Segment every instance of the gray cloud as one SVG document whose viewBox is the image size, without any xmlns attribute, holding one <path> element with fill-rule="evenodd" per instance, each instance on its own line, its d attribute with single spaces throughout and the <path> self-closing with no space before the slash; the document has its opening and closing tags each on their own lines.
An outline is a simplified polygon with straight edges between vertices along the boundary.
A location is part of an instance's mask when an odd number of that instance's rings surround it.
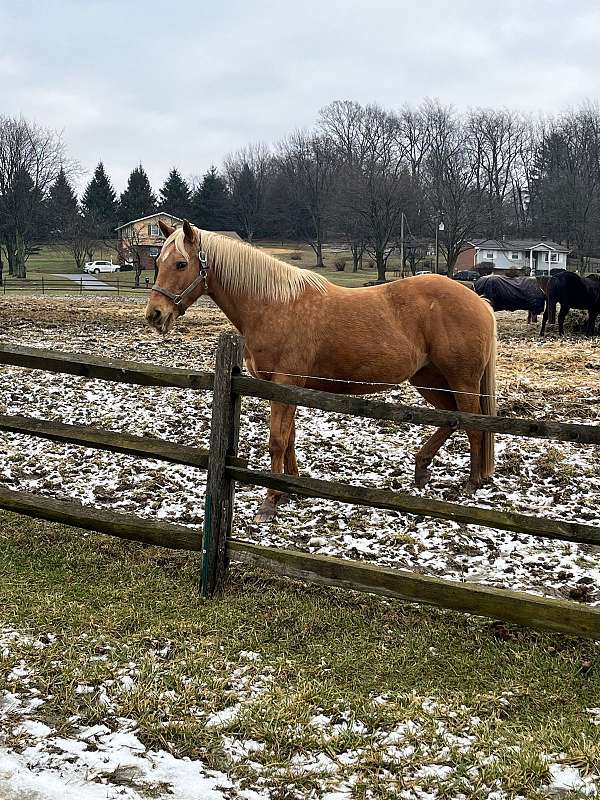
<svg viewBox="0 0 600 800">
<path fill-rule="evenodd" d="M 419 3 L 349 0 L 295 0 L 210 3 L 183 0 L 169 7 L 158 1 L 134 2 L 55 0 L 42 4 L 32 2 L 0 4 L 0 25 L 5 33 L 0 61 L 0 113 L 19 114 L 63 130 L 69 152 L 89 173 L 101 157 L 118 188 L 122 188 L 131 168 L 141 160 L 157 188 L 173 164 L 187 174 L 200 174 L 232 150 L 255 140 L 275 141 L 293 128 L 311 126 L 321 106 L 335 99 L 353 99 L 395 107 L 431 96 L 463 108 L 478 105 L 515 107 L 526 111 L 551 113 L 599 95 L 596 41 L 600 33 L 600 11 L 585 0 L 566 3 L 549 0 L 490 2 L 423 0 Z"/>
</svg>

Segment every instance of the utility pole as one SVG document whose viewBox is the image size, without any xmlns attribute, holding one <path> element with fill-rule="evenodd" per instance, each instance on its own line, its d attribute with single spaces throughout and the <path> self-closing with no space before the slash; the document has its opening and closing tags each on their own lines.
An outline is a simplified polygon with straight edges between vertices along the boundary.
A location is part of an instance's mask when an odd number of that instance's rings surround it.
<svg viewBox="0 0 600 800">
<path fill-rule="evenodd" d="M 436 225 L 435 236 L 435 274 L 439 274 L 439 232 L 443 232 L 445 228 L 443 221 L 440 220 Z"/>
<path fill-rule="evenodd" d="M 400 272 L 402 277 L 404 277 L 404 225 L 405 217 L 403 211 L 401 214 L 401 233 L 400 250 L 401 268 Z"/>
</svg>

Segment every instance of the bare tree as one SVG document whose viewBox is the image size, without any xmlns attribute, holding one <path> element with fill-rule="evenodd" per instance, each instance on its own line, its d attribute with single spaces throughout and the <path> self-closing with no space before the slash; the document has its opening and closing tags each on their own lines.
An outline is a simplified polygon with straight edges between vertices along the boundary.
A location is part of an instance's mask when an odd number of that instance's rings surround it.
<svg viewBox="0 0 600 800">
<path fill-rule="evenodd" d="M 40 234 L 39 228 L 43 220 L 43 201 L 50 186 L 56 179 L 65 162 L 64 148 L 60 135 L 56 132 L 28 122 L 22 118 L 0 117 L 0 210 L 3 221 L 2 231 L 7 251 L 7 257 L 11 270 L 17 277 L 24 278 L 26 274 L 27 241 Z"/>
<path fill-rule="evenodd" d="M 93 260 L 97 240 L 90 233 L 89 228 L 85 221 L 79 216 L 65 231 L 65 246 L 75 262 L 78 271 L 81 271 L 85 263 Z"/>
<path fill-rule="evenodd" d="M 457 258 L 468 239 L 476 234 L 480 221 L 483 188 L 477 182 L 478 162 L 473 157 L 472 151 L 465 146 L 466 129 L 452 109 L 431 101 L 427 107 L 432 139 L 427 161 L 427 170 L 425 190 L 429 207 L 430 228 L 433 234 L 441 221 L 444 225 L 443 234 L 440 238 L 440 246 L 446 257 L 448 274 L 451 275 Z"/>
<path fill-rule="evenodd" d="M 263 143 L 257 143 L 241 149 L 227 157 L 224 164 L 225 175 L 227 179 L 232 201 L 232 213 L 239 228 L 247 240 L 251 242 L 256 232 L 264 221 L 265 202 L 267 191 L 267 183 L 272 170 L 272 157 L 268 148 Z"/>
<path fill-rule="evenodd" d="M 466 119 L 467 146 L 471 148 L 471 157 L 476 167 L 475 179 L 477 190 L 485 201 L 485 233 L 491 238 L 501 238 L 505 235 L 507 227 L 507 217 L 512 211 L 510 200 L 513 188 L 522 186 L 518 171 L 520 158 L 528 130 L 526 120 L 515 112 L 504 109 L 487 109 L 472 110 Z"/>
<path fill-rule="evenodd" d="M 332 198 L 338 170 L 338 161 L 332 140 L 327 135 L 311 134 L 298 131 L 285 139 L 280 143 L 276 161 L 278 167 L 285 177 L 285 186 L 289 201 L 288 208 L 294 219 L 297 232 L 303 240 L 307 242 L 315 252 L 317 267 L 323 267 L 323 242 L 332 214 Z"/>
<path fill-rule="evenodd" d="M 587 258 L 598 250 L 600 243 L 598 232 L 600 224 L 600 110 L 594 105 L 588 104 L 574 112 L 568 112 L 555 119 L 546 122 L 537 153 L 533 200 L 538 227 L 546 234 L 559 241 L 563 241 L 573 248 L 584 268 Z"/>
<path fill-rule="evenodd" d="M 322 110 L 319 125 L 331 138 L 344 161 L 339 188 L 339 214 L 350 221 L 347 231 L 353 237 L 357 232 L 361 238 L 352 243 L 357 249 L 360 243 L 375 259 L 379 281 L 384 281 L 388 260 L 395 247 L 402 215 L 410 189 L 410 180 L 400 135 L 400 126 L 398 117 L 374 105 L 362 107 L 352 103 L 337 103 Z"/>
</svg>

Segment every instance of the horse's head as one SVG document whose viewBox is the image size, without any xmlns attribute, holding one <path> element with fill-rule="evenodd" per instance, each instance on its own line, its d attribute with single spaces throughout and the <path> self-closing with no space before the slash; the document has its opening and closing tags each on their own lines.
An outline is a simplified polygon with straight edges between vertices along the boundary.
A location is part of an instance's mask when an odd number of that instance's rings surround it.
<svg viewBox="0 0 600 800">
<path fill-rule="evenodd" d="M 200 254 L 200 233 L 186 219 L 181 228 L 174 228 L 160 220 L 159 226 L 166 239 L 156 262 L 158 270 L 156 282 L 150 294 L 145 311 L 146 320 L 160 333 L 165 334 L 171 329 L 174 323 L 206 290 L 206 264 Z"/>
</svg>

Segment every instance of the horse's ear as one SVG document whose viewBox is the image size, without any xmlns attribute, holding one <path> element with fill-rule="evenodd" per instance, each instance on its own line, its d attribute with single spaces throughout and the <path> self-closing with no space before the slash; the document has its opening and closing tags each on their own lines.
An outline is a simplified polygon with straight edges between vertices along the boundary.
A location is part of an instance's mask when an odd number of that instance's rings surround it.
<svg viewBox="0 0 600 800">
<path fill-rule="evenodd" d="M 191 224 L 190 224 L 188 220 L 184 220 L 183 225 L 183 229 L 185 241 L 189 242 L 190 244 L 194 244 L 195 238 L 193 228 Z"/>
<path fill-rule="evenodd" d="M 159 219 L 158 224 L 161 231 L 167 239 L 175 230 L 175 228 L 169 225 L 161 219 Z"/>
</svg>

